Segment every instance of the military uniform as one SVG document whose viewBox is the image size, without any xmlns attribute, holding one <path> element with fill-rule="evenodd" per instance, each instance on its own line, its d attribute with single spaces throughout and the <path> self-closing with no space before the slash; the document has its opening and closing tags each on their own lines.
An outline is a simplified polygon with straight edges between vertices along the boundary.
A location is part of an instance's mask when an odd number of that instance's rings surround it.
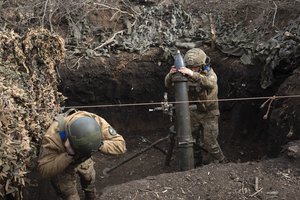
<svg viewBox="0 0 300 200">
<path fill-rule="evenodd" d="M 90 158 L 79 161 L 74 158 L 74 156 L 68 155 L 60 134 L 60 125 L 58 121 L 54 121 L 48 129 L 44 136 L 37 168 L 42 177 L 46 178 L 50 178 L 53 185 L 59 196 L 64 199 L 73 200 L 78 200 L 79 198 L 78 192 L 76 186 L 76 173 L 79 175 L 82 188 L 85 193 L 87 198 L 91 197 L 91 200 L 95 194 L 95 178 L 94 161 Z M 83 111 L 78 111 L 63 118 L 65 126 L 80 117 L 90 117 L 94 118 L 101 128 L 103 143 L 98 150 L 107 154 L 123 154 L 126 150 L 126 146 L 123 137 L 116 132 L 103 118 L 91 113 Z"/>
<path fill-rule="evenodd" d="M 199 145 L 205 151 L 201 151 L 202 157 L 202 162 L 206 163 L 211 161 L 211 159 L 216 160 L 223 161 L 225 158 L 217 140 L 219 130 L 218 128 L 219 108 L 217 98 L 218 100 L 218 92 L 217 77 L 215 73 L 212 68 L 207 68 L 207 70 L 193 73 L 192 77 L 188 77 L 188 83 L 189 89 L 188 93 L 189 97 L 189 101 L 195 101 L 208 100 L 205 102 L 201 102 L 197 103 L 197 110 L 190 110 L 192 134 L 196 140 L 197 145 Z M 169 88 L 172 86 L 172 73 L 168 73 L 165 78 L 165 86 Z"/>
</svg>

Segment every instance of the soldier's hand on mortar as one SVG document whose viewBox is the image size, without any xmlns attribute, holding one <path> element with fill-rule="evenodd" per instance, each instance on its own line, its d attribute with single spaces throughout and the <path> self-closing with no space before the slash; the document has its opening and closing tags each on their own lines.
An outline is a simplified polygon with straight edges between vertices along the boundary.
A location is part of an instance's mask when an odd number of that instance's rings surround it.
<svg viewBox="0 0 300 200">
<path fill-rule="evenodd" d="M 174 73 L 176 73 L 176 69 L 175 66 L 172 66 L 169 72 L 173 74 Z"/>
<path fill-rule="evenodd" d="M 67 139 L 64 144 L 65 147 L 68 154 L 72 156 L 76 155 L 75 154 L 75 152 L 72 148 L 70 144 L 69 139 Z"/>
<path fill-rule="evenodd" d="M 180 69 L 179 67 L 179 73 L 180 71 L 183 75 L 187 75 L 192 77 L 193 75 L 193 71 L 190 69 L 185 67 L 181 67 Z"/>
</svg>

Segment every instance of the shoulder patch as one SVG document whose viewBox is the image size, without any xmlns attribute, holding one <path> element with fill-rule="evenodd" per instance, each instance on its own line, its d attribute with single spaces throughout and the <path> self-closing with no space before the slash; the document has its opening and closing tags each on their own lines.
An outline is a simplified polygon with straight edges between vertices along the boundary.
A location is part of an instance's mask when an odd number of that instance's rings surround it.
<svg viewBox="0 0 300 200">
<path fill-rule="evenodd" d="M 108 130 L 109 134 L 113 136 L 117 135 L 117 133 L 115 129 L 110 126 L 109 125 Z"/>
</svg>

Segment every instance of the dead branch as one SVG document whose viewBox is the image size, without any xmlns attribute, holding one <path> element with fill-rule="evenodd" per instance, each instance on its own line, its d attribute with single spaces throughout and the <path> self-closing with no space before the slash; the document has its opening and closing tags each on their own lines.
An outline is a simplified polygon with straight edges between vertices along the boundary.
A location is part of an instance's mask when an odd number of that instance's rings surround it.
<svg viewBox="0 0 300 200">
<path fill-rule="evenodd" d="M 209 15 L 210 22 L 211 34 L 211 48 L 214 49 L 215 49 L 216 43 L 216 32 L 215 25 L 212 14 L 211 12 Z"/>
<path fill-rule="evenodd" d="M 8 24 L 9 24 L 15 27 L 19 27 L 18 26 L 17 24 L 13 22 L 8 20 L 9 19 L 6 19 L 1 16 L 0 19 L 2 20 Z"/>
<path fill-rule="evenodd" d="M 94 48 L 93 51 L 95 51 L 101 48 L 114 41 L 114 39 L 118 34 L 122 34 L 127 30 L 121 30 L 113 34 L 113 36 L 106 41 L 100 45 Z M 136 21 L 136 20 L 132 23 L 131 27 L 133 27 L 135 25 Z"/>
<path fill-rule="evenodd" d="M 278 8 L 275 2 L 273 1 L 274 6 L 275 4 L 275 11 L 273 16 L 272 27 L 276 26 L 275 25 L 275 20 L 277 12 L 277 8 Z"/>
<path fill-rule="evenodd" d="M 253 197 L 263 190 L 263 188 L 260 188 L 260 189 L 251 195 L 249 196 L 252 197 Z"/>
<path fill-rule="evenodd" d="M 119 34 L 123 34 L 125 30 L 120 30 L 122 31 L 119 31 L 113 34 L 113 36 L 106 41 L 100 45 L 93 49 L 94 51 L 99 49 L 114 41 L 114 38 Z"/>
<path fill-rule="evenodd" d="M 47 9 L 48 3 L 49 0 L 46 0 L 44 7 L 44 10 L 42 18 L 42 25 L 41 25 L 43 29 L 44 27 L 44 21 Z"/>
<path fill-rule="evenodd" d="M 101 6 L 109 9 L 116 10 L 117 12 L 113 14 L 113 15 L 110 20 L 113 20 L 115 16 L 119 13 L 126 14 L 130 16 L 135 19 L 136 19 L 136 17 L 135 15 L 126 11 L 124 11 L 118 8 L 109 6 L 109 5 L 98 3 L 94 3 L 94 5 Z M 94 48 L 93 51 L 95 51 L 107 45 L 108 44 L 109 44 L 114 41 L 115 37 L 120 34 L 122 34 L 127 30 L 121 30 L 119 31 L 114 33 L 110 38 L 100 45 Z M 131 28 L 136 22 L 136 20 L 132 23 Z M 124 5 L 128 6 L 127 4 Z M 124 1 L 123 3 L 125 3 Z"/>
<path fill-rule="evenodd" d="M 113 7 L 103 4 L 98 3 L 94 3 L 94 5 L 96 5 L 100 6 L 114 10 L 118 10 L 116 11 L 118 12 L 129 15 L 134 18 L 135 18 L 135 15 L 130 13 L 126 11 L 120 10 L 119 8 Z"/>
<path fill-rule="evenodd" d="M 255 177 L 255 188 L 254 186 L 255 191 L 258 191 L 258 181 L 259 183 L 258 177 Z"/>
<path fill-rule="evenodd" d="M 81 59 L 85 56 L 81 56 L 80 58 L 79 56 L 79 60 L 78 58 L 77 60 L 71 67 L 71 69 L 77 66 L 76 70 L 77 69 L 78 70 L 80 66 L 80 63 Z"/>
<path fill-rule="evenodd" d="M 58 9 L 57 7 L 54 11 L 51 9 L 49 16 L 50 30 L 52 33 L 53 31 L 52 19 L 54 14 Z"/>
<path fill-rule="evenodd" d="M 126 2 L 123 0 L 122 1 L 122 3 L 128 8 L 133 11 L 136 15 L 140 15 L 141 13 L 138 12 L 131 7 L 133 6 L 128 5 L 127 2 Z"/>
</svg>

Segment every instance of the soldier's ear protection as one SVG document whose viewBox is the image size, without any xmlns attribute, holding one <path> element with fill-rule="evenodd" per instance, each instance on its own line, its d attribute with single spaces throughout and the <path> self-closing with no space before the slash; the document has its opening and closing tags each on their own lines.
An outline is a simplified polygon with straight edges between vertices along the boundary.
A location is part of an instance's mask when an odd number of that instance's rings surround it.
<svg viewBox="0 0 300 200">
<path fill-rule="evenodd" d="M 202 68 L 202 70 L 203 72 L 208 73 L 211 69 L 210 64 L 206 65 L 205 64 Z"/>
<path fill-rule="evenodd" d="M 208 72 L 209 72 L 211 68 L 210 65 L 211 65 L 210 62 L 211 61 L 210 57 L 207 56 L 206 61 L 205 59 L 205 63 L 202 67 L 202 71 L 207 73 Z"/>
</svg>

